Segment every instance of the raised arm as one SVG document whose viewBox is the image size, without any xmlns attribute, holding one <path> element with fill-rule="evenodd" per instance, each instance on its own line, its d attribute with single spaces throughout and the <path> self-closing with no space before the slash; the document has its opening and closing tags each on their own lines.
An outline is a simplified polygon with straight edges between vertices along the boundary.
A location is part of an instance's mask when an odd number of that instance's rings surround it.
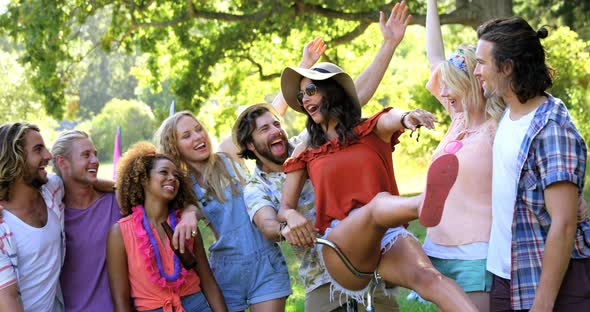
<svg viewBox="0 0 590 312">
<path fill-rule="evenodd" d="M 427 56 L 430 66 L 430 71 L 433 72 L 439 64 L 445 60 L 443 41 L 441 31 L 439 16 L 438 17 L 437 0 L 427 0 L 426 30 L 426 36 Z"/>
<path fill-rule="evenodd" d="M 379 21 L 381 32 L 383 36 L 383 43 L 372 63 L 355 79 L 355 85 L 361 106 L 365 105 L 372 97 L 381 81 L 388 66 L 397 47 L 403 38 L 407 27 L 411 19 L 411 15 L 408 14 L 408 8 L 404 2 L 396 3 L 388 19 L 381 11 Z"/>
<path fill-rule="evenodd" d="M 305 68 L 311 68 L 319 59 L 326 49 L 326 46 L 324 42 L 319 36 L 314 39 L 306 44 L 303 50 L 303 54 L 302 59 L 298 67 Z M 287 110 L 288 106 L 281 92 L 279 92 L 273 101 L 272 105 L 277 111 L 281 116 L 284 116 Z"/>
<path fill-rule="evenodd" d="M 130 296 L 130 287 L 128 273 L 127 258 L 121 230 L 118 224 L 114 224 L 109 233 L 107 244 L 107 265 L 110 288 L 114 311 L 119 312 L 130 312 L 131 307 Z"/>
</svg>

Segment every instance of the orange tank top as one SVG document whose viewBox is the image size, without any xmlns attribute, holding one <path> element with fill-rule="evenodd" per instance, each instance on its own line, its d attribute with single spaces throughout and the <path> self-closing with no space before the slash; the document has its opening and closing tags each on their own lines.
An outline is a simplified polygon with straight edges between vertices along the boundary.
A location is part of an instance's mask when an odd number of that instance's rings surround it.
<svg viewBox="0 0 590 312">
<path fill-rule="evenodd" d="M 352 209 L 362 207 L 375 197 L 378 192 L 388 192 L 395 195 L 399 194 L 394 174 L 392 160 L 392 152 L 394 147 L 403 131 L 396 132 L 391 138 L 390 142 L 383 141 L 373 130 L 381 116 L 392 108 L 387 108 L 361 123 L 355 127 L 358 139 L 351 143 L 340 145 L 337 139 L 332 140 L 317 148 L 306 150 L 297 157 L 288 159 L 283 166 L 286 173 L 306 168 L 315 190 L 316 198 L 316 226 L 322 235 L 333 219 L 343 220 Z"/>
<path fill-rule="evenodd" d="M 143 228 L 139 219 L 134 221 L 133 214 L 123 218 L 118 221 L 121 230 L 127 257 L 128 272 L 130 285 L 130 294 L 134 301 L 135 306 L 138 311 L 162 308 L 166 312 L 170 312 L 174 311 L 181 312 L 185 310 L 182 307 L 180 298 L 189 295 L 194 294 L 200 291 L 200 281 L 194 270 L 186 271 L 183 267 L 181 277 L 184 281 L 171 287 L 158 285 L 152 280 L 154 275 L 150 274 L 151 268 L 155 268 L 155 273 L 160 277 L 153 252 L 145 231 L 135 231 L 139 227 Z M 159 248 L 161 257 L 162 265 L 166 274 L 170 275 L 174 272 L 173 251 L 170 246 L 170 242 L 166 239 L 165 244 L 161 242 L 157 233 L 151 226 L 150 228 Z M 146 253 L 153 263 L 153 267 L 146 264 Z M 192 239 L 188 245 L 192 248 Z"/>
</svg>

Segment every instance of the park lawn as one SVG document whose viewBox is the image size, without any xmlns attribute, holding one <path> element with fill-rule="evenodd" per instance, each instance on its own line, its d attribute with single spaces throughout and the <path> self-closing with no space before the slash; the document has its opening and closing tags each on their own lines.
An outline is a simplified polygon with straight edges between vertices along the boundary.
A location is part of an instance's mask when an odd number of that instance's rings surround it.
<svg viewBox="0 0 590 312">
<path fill-rule="evenodd" d="M 293 294 L 288 298 L 286 312 L 297 312 L 304 311 L 304 299 L 305 295 L 303 287 L 300 282 L 298 271 L 298 262 L 289 245 L 284 241 L 281 246 L 284 255 L 287 261 L 292 283 Z M 416 169 L 409 166 L 402 160 L 403 164 L 398 163 L 400 170 L 396 171 L 397 180 L 400 181 L 400 191 L 406 194 L 414 194 L 423 189 L 424 181 L 420 178 L 421 174 L 416 175 L 416 170 L 422 173 L 422 169 Z M 402 289 L 397 300 L 401 311 L 410 311 L 425 312 L 436 311 L 435 305 L 426 305 L 413 300 L 406 300 L 406 296 L 410 293 L 408 289 Z M 113 167 L 112 162 L 105 162 L 100 165 L 98 177 L 105 179 L 112 179 Z M 416 220 L 410 223 L 409 229 L 422 243 L 426 234 L 425 230 Z M 200 228 L 203 233 L 205 246 L 210 246 L 213 241 L 213 237 L 211 233 L 208 229 Z M 586 183 L 584 194 L 586 200 L 590 199 L 590 183 Z M 590 170 L 588 170 L 586 178 L 590 177 Z M 399 177 L 411 176 L 407 179 Z M 407 187 L 402 189 L 403 184 Z"/>
</svg>

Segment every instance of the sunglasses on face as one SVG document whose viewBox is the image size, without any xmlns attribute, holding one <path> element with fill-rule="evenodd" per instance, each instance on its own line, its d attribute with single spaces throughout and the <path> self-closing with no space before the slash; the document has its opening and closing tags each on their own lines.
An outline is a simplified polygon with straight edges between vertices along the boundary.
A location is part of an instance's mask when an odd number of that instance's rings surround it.
<svg viewBox="0 0 590 312">
<path fill-rule="evenodd" d="M 297 100 L 300 105 L 303 105 L 303 98 L 306 93 L 308 96 L 312 96 L 316 94 L 318 91 L 316 85 L 312 83 L 311 83 L 307 85 L 304 90 L 300 90 L 297 95 Z"/>
</svg>

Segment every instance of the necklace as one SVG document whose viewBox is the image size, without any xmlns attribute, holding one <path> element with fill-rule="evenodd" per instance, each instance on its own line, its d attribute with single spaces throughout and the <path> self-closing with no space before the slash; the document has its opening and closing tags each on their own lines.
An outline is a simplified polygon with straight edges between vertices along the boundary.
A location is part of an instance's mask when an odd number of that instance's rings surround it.
<svg viewBox="0 0 590 312">
<path fill-rule="evenodd" d="M 138 243 L 138 247 L 146 264 L 146 268 L 151 280 L 156 284 L 162 287 L 168 287 L 174 289 L 178 289 L 184 282 L 187 271 L 181 266 L 180 261 L 177 256 L 173 253 L 174 271 L 171 276 L 165 273 L 162 263 L 161 254 L 156 240 L 153 234 L 143 207 L 140 204 L 132 208 L 133 212 L 133 218 L 135 226 L 135 232 Z M 176 227 L 177 221 L 175 210 L 171 210 L 169 214 L 170 224 L 173 230 Z"/>
</svg>

